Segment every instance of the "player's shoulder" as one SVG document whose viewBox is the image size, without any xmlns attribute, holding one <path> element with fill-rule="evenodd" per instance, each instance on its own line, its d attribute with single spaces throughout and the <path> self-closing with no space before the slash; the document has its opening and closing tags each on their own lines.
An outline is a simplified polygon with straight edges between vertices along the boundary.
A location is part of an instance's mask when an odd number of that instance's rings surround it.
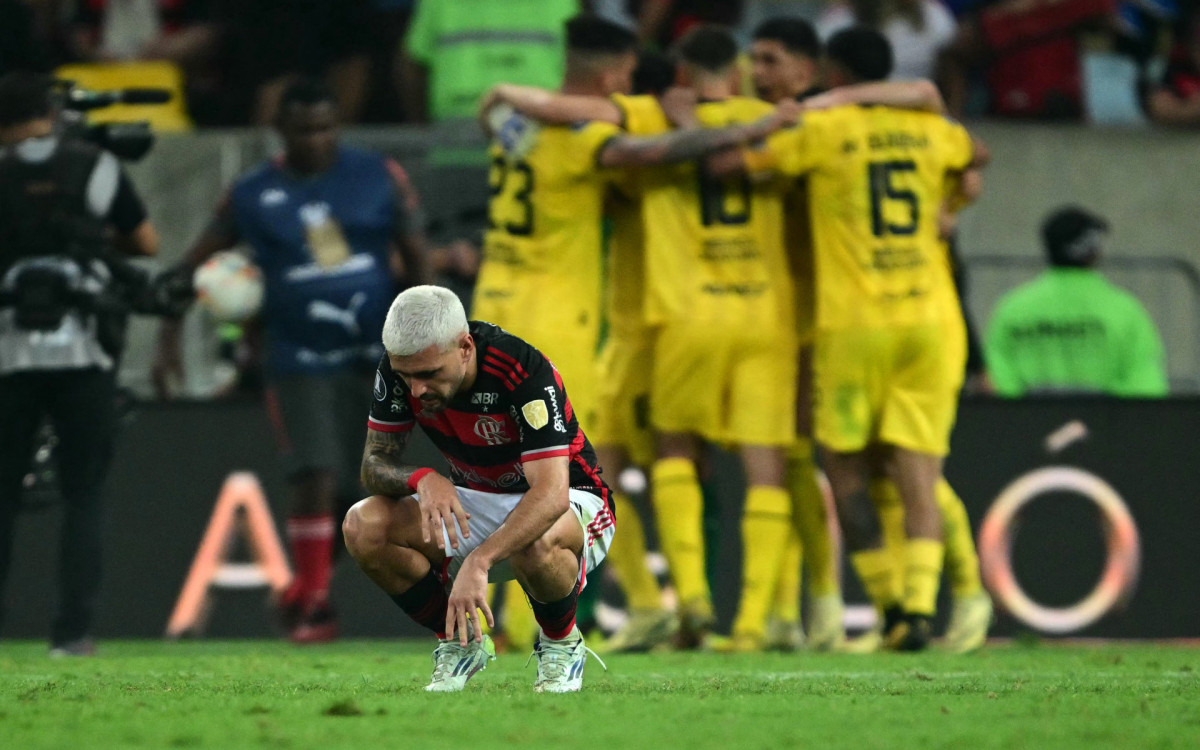
<svg viewBox="0 0 1200 750">
<path fill-rule="evenodd" d="M 475 320 L 469 322 L 469 330 L 482 357 L 491 352 L 499 353 L 501 361 L 514 360 L 523 363 L 537 360 L 543 358 L 540 352 L 527 341 L 492 323 L 484 321 Z"/>
<path fill-rule="evenodd" d="M 697 117 L 706 124 L 715 124 L 721 121 L 746 121 L 756 119 L 770 113 L 774 109 L 774 105 L 756 98 L 741 96 L 733 96 L 717 101 L 702 102 L 697 108 Z"/>
<path fill-rule="evenodd" d="M 266 183 L 278 181 L 282 175 L 283 157 L 281 153 L 256 165 L 236 178 L 231 188 L 234 193 L 251 190 Z"/>
<path fill-rule="evenodd" d="M 529 342 L 493 324 L 482 321 L 470 321 L 469 330 L 476 343 L 478 370 L 481 378 L 495 378 L 507 391 L 512 392 L 532 378 L 534 383 L 545 377 L 545 373 L 551 371 L 549 360 Z"/>
<path fill-rule="evenodd" d="M 227 203 L 239 212 L 247 211 L 256 212 L 257 210 L 283 204 L 287 198 L 287 186 L 285 182 L 283 170 L 283 159 L 282 154 L 262 162 L 239 176 L 227 190 Z"/>
<path fill-rule="evenodd" d="M 620 111 L 622 118 L 621 128 L 635 135 L 652 134 L 669 130 L 671 126 L 658 99 L 651 95 L 636 95 L 614 94 L 610 98 Z"/>
</svg>

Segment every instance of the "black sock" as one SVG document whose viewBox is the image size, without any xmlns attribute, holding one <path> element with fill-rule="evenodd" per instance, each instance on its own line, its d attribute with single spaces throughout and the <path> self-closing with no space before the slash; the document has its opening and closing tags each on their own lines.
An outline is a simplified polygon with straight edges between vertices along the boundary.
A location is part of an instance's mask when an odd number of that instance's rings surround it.
<svg viewBox="0 0 1200 750">
<path fill-rule="evenodd" d="M 571 591 L 566 597 L 553 602 L 543 603 L 536 600 L 530 595 L 529 599 L 536 619 L 548 639 L 559 640 L 569 635 L 575 624 L 575 618 L 579 593 L 579 584 L 577 580 Z"/>
<path fill-rule="evenodd" d="M 445 637 L 444 631 L 448 599 L 444 585 L 432 571 L 405 592 L 391 596 L 393 601 L 418 624 L 432 631 L 441 638 Z"/>
</svg>

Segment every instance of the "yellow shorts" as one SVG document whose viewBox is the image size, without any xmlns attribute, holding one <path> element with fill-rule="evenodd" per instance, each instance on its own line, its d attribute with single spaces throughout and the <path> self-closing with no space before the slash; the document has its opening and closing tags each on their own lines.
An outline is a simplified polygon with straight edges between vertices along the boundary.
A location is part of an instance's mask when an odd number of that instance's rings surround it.
<svg viewBox="0 0 1200 750">
<path fill-rule="evenodd" d="M 647 329 L 621 330 L 611 330 L 600 351 L 598 367 L 595 418 L 586 432 L 593 445 L 621 447 L 627 452 L 633 463 L 648 467 L 654 460 L 654 443 L 649 421 L 649 410 L 653 355 L 653 334 Z"/>
<path fill-rule="evenodd" d="M 948 453 L 949 439 L 956 415 L 958 393 L 962 379 L 963 362 L 955 346 L 946 347 L 947 325 L 938 324 L 889 329 L 853 329 L 817 332 L 814 355 L 815 428 L 817 441 L 837 452 L 857 452 L 876 442 L 939 456 Z M 957 358 L 957 367 L 952 367 L 947 360 Z"/>
<path fill-rule="evenodd" d="M 795 339 L 792 332 L 765 331 L 761 328 L 725 328 L 710 324 L 689 322 L 664 325 L 655 339 L 650 422 L 657 431 L 697 434 L 712 442 L 745 445 L 787 446 L 795 439 L 796 364 Z"/>
</svg>

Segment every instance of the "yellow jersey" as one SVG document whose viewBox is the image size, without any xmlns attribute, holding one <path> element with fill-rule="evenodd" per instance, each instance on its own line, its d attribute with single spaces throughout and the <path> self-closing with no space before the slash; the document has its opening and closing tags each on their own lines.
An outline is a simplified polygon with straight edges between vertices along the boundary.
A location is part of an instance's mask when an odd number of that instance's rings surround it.
<svg viewBox="0 0 1200 750">
<path fill-rule="evenodd" d="M 952 285 L 938 231 L 938 217 L 945 192 L 945 174 L 967 168 L 974 154 L 969 134 L 963 127 L 939 115 L 880 107 L 842 107 L 806 114 L 800 127 L 772 135 L 763 149 L 747 151 L 747 165 L 751 172 L 770 171 L 790 176 L 807 175 L 817 284 L 816 311 L 818 330 L 915 325 L 945 320 L 946 285 Z"/>
<path fill-rule="evenodd" d="M 700 161 L 646 169 L 640 176 L 645 239 L 645 320 L 651 326 L 675 321 L 712 322 L 736 325 L 765 325 L 791 319 L 791 285 L 783 243 L 782 191 L 779 184 L 740 177 L 720 180 L 706 174 Z M 699 105 L 697 115 L 704 127 L 719 127 L 755 121 L 773 110 L 772 105 L 755 99 L 736 97 Z M 654 135 L 672 129 L 656 100 L 646 97 L 646 111 L 625 122 L 627 130 L 634 135 Z"/>
<path fill-rule="evenodd" d="M 598 327 L 601 308 L 603 221 L 604 202 L 610 176 L 596 162 L 603 146 L 620 132 L 616 126 L 596 121 L 572 127 L 543 127 L 514 113 L 505 127 L 522 132 L 521 145 L 505 147 L 496 139 L 490 148 L 488 226 L 484 236 L 483 259 L 476 287 L 474 315 L 504 326 L 512 326 L 519 336 L 515 321 L 550 326 L 559 322 Z"/>
<path fill-rule="evenodd" d="M 604 210 L 611 221 L 605 278 L 605 310 L 610 332 L 615 335 L 637 333 L 644 328 L 643 304 L 645 267 L 644 256 L 645 237 L 641 201 L 641 169 L 625 169 L 617 172 Z M 621 112 L 622 130 L 636 134 L 663 132 L 665 117 L 655 97 L 614 94 L 611 99 Z"/>
</svg>

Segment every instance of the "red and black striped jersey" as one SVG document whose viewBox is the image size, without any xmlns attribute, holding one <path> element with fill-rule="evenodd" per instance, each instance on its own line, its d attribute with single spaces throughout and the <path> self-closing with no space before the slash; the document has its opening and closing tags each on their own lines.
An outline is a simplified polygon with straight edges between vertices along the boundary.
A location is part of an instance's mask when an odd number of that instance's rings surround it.
<svg viewBox="0 0 1200 750">
<path fill-rule="evenodd" d="M 394 373 L 386 354 L 380 359 L 367 427 L 380 432 L 404 432 L 419 424 L 450 465 L 451 480 L 458 485 L 485 492 L 522 493 L 529 489 L 522 466 L 525 462 L 559 456 L 569 457 L 571 488 L 595 493 L 608 501 L 609 490 L 602 480 L 594 451 L 581 429 L 559 373 L 541 352 L 521 339 L 488 322 L 472 321 L 468 327 L 477 347 L 477 373 L 473 387 L 456 395 L 443 412 L 426 413 L 401 378 Z"/>
</svg>

